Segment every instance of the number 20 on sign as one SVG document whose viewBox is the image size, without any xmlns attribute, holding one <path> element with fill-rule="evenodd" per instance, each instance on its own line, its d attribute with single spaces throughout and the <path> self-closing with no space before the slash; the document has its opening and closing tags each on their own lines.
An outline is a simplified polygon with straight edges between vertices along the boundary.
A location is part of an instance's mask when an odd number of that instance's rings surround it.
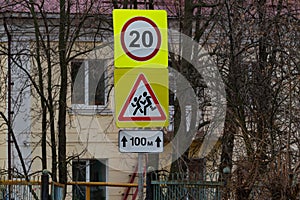
<svg viewBox="0 0 300 200">
<path fill-rule="evenodd" d="M 167 13 L 163 10 L 135 10 L 115 9 L 113 12 L 114 34 L 114 48 L 115 68 L 131 68 L 135 67 L 152 68 L 166 68 L 168 65 L 168 49 L 167 26 Z"/>
</svg>

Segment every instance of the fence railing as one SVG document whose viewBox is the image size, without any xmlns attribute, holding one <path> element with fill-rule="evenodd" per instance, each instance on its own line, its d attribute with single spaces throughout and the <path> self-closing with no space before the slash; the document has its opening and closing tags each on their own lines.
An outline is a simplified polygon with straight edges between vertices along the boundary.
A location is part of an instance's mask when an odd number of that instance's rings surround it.
<svg viewBox="0 0 300 200">
<path fill-rule="evenodd" d="M 122 183 L 104 182 L 69 182 L 68 185 L 84 186 L 85 188 L 85 200 L 90 200 L 91 198 L 91 188 L 99 186 L 112 187 L 130 187 L 138 187 L 138 184 L 136 183 Z"/>
<path fill-rule="evenodd" d="M 224 185 L 223 182 L 218 181 L 218 174 L 204 174 L 171 173 L 159 172 L 157 173 L 151 173 L 150 185 L 147 180 L 147 192 L 151 191 L 151 198 L 147 198 L 152 200 L 221 200 L 222 192 L 221 192 Z M 0 180 L 0 200 L 9 200 L 8 196 L 12 200 L 35 200 L 40 199 L 41 193 L 41 180 L 36 180 L 26 181 L 21 179 L 11 180 Z M 96 186 L 115 187 L 137 187 L 137 183 L 121 183 L 99 182 L 70 182 L 66 185 L 73 185 L 85 187 L 85 199 L 90 200 L 91 198 L 90 194 L 91 188 Z M 65 185 L 59 184 L 51 181 L 51 200 L 63 200 Z M 150 186 L 152 190 L 148 190 Z"/>
<path fill-rule="evenodd" d="M 152 195 L 154 200 L 175 200 L 173 199 L 180 200 L 221 200 L 222 192 L 222 188 L 224 185 L 224 183 L 219 181 L 218 180 L 217 174 L 205 174 L 207 175 L 199 174 L 175 173 L 170 174 L 168 173 L 153 173 L 151 182 L 153 193 Z"/>
<path fill-rule="evenodd" d="M 14 180 L 0 180 L 0 200 L 6 200 L 10 198 L 10 199 L 17 200 L 35 200 L 39 199 L 40 195 L 41 187 L 41 182 L 37 180 L 27 181 L 20 179 L 16 179 Z"/>
<path fill-rule="evenodd" d="M 12 200 L 39 200 L 41 196 L 41 184 L 42 184 L 41 180 L 36 180 L 26 181 L 22 179 L 8 180 L 0 179 L 0 200 L 8 200 L 9 198 Z M 81 186 L 85 187 L 85 199 L 90 200 L 91 198 L 90 192 L 91 188 L 99 186 L 112 187 L 136 187 L 139 185 L 135 183 L 123 183 L 101 182 L 68 182 L 67 185 L 72 185 Z M 65 191 L 65 185 L 54 182 L 49 182 L 49 187 L 51 184 L 51 200 L 63 200 Z"/>
</svg>

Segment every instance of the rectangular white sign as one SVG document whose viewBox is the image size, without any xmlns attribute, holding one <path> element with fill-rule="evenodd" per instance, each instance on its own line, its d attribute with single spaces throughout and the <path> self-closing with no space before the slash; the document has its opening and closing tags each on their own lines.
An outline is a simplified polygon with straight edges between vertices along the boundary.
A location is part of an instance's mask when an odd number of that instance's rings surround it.
<svg viewBox="0 0 300 200">
<path fill-rule="evenodd" d="M 163 131 L 161 130 L 123 130 L 119 131 L 119 148 L 120 152 L 124 152 L 129 153 L 127 152 L 144 153 L 158 153 L 163 152 Z"/>
</svg>

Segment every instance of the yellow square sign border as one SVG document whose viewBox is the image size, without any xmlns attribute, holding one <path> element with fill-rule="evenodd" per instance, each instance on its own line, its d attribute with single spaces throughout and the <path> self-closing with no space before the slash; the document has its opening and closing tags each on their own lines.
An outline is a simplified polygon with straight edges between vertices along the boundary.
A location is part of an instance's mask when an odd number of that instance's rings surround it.
<svg viewBox="0 0 300 200">
<path fill-rule="evenodd" d="M 131 10 L 125 9 L 114 9 L 113 12 L 114 41 L 114 62 L 115 68 L 136 68 L 134 67 L 142 68 L 146 65 L 153 64 L 151 68 L 168 68 L 168 47 L 167 12 L 164 10 L 137 10 L 129 9 Z M 149 59 L 144 61 L 136 60 L 128 56 L 122 46 L 121 37 L 122 30 L 127 22 L 132 19 L 138 17 L 142 17 L 147 19 L 151 21 L 156 24 L 158 30 L 159 30 L 161 37 L 161 43 L 159 48 L 157 52 L 153 57 Z"/>
<path fill-rule="evenodd" d="M 169 94 L 168 83 L 169 85 L 168 69 L 163 68 L 159 68 L 154 70 L 150 68 L 132 68 L 130 69 L 124 68 L 120 69 L 114 69 L 114 80 L 115 90 L 114 88 L 115 96 L 115 116 L 116 126 L 119 128 L 135 128 L 158 127 L 164 127 L 168 126 L 169 122 Z M 120 115 L 127 101 L 138 78 L 142 74 L 146 78 L 150 86 L 153 91 L 165 116 L 165 120 L 156 120 L 148 119 L 144 121 L 142 120 L 133 120 L 129 119 L 129 118 L 125 121 L 120 120 Z"/>
</svg>

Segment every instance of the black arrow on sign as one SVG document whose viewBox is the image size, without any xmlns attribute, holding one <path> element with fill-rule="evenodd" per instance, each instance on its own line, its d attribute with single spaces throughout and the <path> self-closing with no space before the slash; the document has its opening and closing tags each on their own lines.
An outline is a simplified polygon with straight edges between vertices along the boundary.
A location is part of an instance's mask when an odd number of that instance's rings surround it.
<svg viewBox="0 0 300 200">
<path fill-rule="evenodd" d="M 157 143 L 157 147 L 161 147 L 160 146 L 161 139 L 158 137 L 160 136 L 158 136 L 155 141 Z"/>
<path fill-rule="evenodd" d="M 123 147 L 126 147 L 126 144 L 128 140 L 127 140 L 125 136 L 124 135 L 121 141 L 123 143 Z"/>
</svg>

